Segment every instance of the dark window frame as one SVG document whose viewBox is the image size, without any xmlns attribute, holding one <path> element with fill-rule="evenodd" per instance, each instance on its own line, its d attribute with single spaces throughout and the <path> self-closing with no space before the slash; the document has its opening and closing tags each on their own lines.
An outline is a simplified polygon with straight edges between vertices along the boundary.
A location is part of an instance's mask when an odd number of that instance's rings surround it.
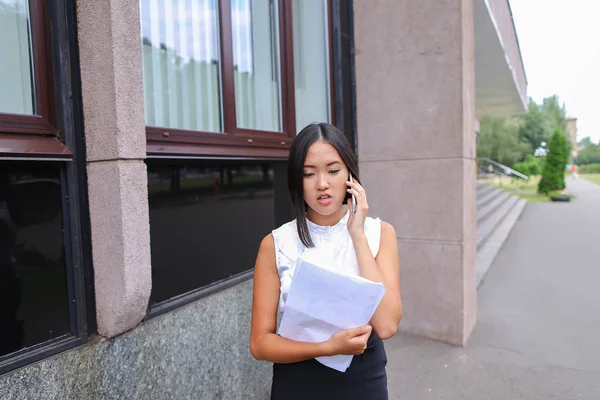
<svg viewBox="0 0 600 400">
<path fill-rule="evenodd" d="M 45 342 L 0 357 L 0 375 L 86 343 L 96 328 L 91 251 L 90 228 L 87 188 L 87 179 L 85 175 L 85 145 L 82 136 L 75 133 L 83 131 L 83 118 L 81 100 L 75 4 L 67 0 L 57 0 L 55 6 L 45 10 L 45 14 L 39 14 L 37 18 L 43 18 L 49 45 L 44 62 L 54 71 L 53 77 L 48 83 L 49 88 L 53 85 L 58 89 L 52 91 L 53 97 L 49 101 L 58 105 L 53 111 L 52 119 L 64 134 L 66 145 L 75 150 L 74 155 L 65 160 L 51 154 L 46 158 L 28 155 L 17 159 L 23 162 L 59 163 L 60 167 L 63 230 L 65 251 L 69 324 L 69 333 Z M 16 159 L 8 157 L 1 162 L 8 163 Z M 0 132 L 0 143 L 4 134 Z M 26 138 L 21 142 L 25 143 L 30 139 Z"/>
<path fill-rule="evenodd" d="M 235 98 L 231 6 L 231 0 L 218 0 L 219 30 L 221 62 L 221 81 L 223 132 L 218 133 L 186 130 L 152 126 L 146 126 L 147 140 L 147 153 L 149 158 L 172 157 L 170 158 L 199 156 L 222 157 L 249 157 L 259 159 L 286 159 L 293 140 L 296 134 L 293 31 L 292 6 L 291 0 L 277 0 L 279 13 L 280 56 L 282 132 L 275 132 L 237 128 Z M 332 0 L 327 0 L 328 17 L 330 92 L 330 112 L 332 123 L 336 122 L 335 102 L 334 59 L 333 49 L 334 37 L 332 10 Z"/>
</svg>

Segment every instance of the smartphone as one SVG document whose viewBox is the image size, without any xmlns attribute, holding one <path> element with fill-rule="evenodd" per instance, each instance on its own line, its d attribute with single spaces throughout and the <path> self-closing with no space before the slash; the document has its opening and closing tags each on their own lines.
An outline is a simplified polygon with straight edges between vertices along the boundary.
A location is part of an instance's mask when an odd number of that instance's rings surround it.
<svg viewBox="0 0 600 400">
<path fill-rule="evenodd" d="M 355 213 L 356 211 L 356 201 L 355 196 L 350 194 L 350 196 L 352 200 L 352 212 Z M 350 171 L 349 176 L 349 181 L 354 183 L 352 173 Z"/>
</svg>

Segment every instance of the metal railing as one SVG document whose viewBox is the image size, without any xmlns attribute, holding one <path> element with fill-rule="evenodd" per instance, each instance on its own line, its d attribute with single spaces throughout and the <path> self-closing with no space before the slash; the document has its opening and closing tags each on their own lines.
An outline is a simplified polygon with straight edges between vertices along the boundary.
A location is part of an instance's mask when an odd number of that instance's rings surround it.
<svg viewBox="0 0 600 400">
<path fill-rule="evenodd" d="M 501 175 L 506 176 L 510 178 L 517 179 L 521 179 L 527 181 L 530 179 L 528 176 L 521 173 L 509 167 L 499 163 L 495 161 L 485 157 L 477 157 L 478 169 L 478 177 L 483 178 L 487 176 Z"/>
</svg>

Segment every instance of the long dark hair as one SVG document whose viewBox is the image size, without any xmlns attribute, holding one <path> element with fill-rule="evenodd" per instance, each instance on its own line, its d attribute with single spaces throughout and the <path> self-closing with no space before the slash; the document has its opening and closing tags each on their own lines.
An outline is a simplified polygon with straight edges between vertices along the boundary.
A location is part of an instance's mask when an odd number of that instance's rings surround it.
<svg viewBox="0 0 600 400">
<path fill-rule="evenodd" d="M 297 225 L 298 234 L 305 247 L 314 247 L 308 228 L 305 215 L 308 207 L 304 200 L 303 192 L 304 166 L 305 161 L 308 150 L 311 145 L 319 140 L 324 140 L 331 144 L 336 149 L 345 165 L 353 176 L 354 180 L 360 183 L 358 175 L 356 159 L 349 141 L 340 129 L 328 123 L 314 123 L 305 127 L 296 137 L 291 147 L 288 160 L 288 187 L 292 202 Z"/>
</svg>

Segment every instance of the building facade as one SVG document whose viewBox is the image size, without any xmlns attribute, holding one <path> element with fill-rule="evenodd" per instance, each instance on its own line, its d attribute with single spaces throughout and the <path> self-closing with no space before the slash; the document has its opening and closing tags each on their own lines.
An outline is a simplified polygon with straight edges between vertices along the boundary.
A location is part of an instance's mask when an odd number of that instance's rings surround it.
<svg viewBox="0 0 600 400">
<path fill-rule="evenodd" d="M 4 61 L 0 67 L 0 310 L 4 335 L 0 344 L 0 399 L 8 398 L 151 398 L 268 399 L 271 365 L 253 360 L 249 351 L 253 264 L 261 238 L 290 217 L 285 177 L 287 152 L 296 133 L 311 121 L 329 121 L 342 128 L 354 147 L 373 213 L 393 224 L 398 234 L 405 315 L 400 329 L 462 346 L 476 323 L 475 234 L 475 134 L 480 116 L 526 112 L 526 81 L 507 0 L 426 0 L 421 2 L 318 0 L 81 0 L 0 0 L 0 53 Z"/>
</svg>

